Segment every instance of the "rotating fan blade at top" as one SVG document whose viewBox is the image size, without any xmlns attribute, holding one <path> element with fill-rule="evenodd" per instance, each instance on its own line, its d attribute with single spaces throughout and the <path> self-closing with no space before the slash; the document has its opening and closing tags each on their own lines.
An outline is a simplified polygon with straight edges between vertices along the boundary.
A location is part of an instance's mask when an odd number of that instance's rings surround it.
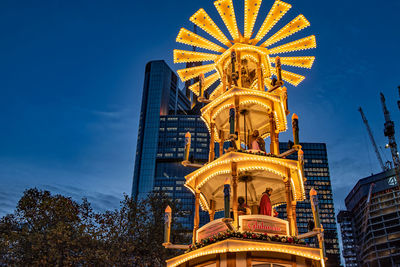
<svg viewBox="0 0 400 267">
<path fill-rule="evenodd" d="M 233 5 L 232 0 L 219 0 L 214 2 L 214 4 L 217 10 L 225 24 L 230 34 L 234 40 L 238 40 L 240 36 L 240 35 L 236 20 L 235 13 Z"/>
<path fill-rule="evenodd" d="M 252 34 L 253 29 L 261 4 L 262 0 L 245 0 L 245 8 L 244 13 L 245 11 L 244 30 L 244 37 L 248 39 L 250 39 Z"/>
<path fill-rule="evenodd" d="M 190 21 L 221 43 L 220 45 L 182 27 L 175 41 L 194 47 L 193 51 L 174 49 L 174 63 L 198 63 L 196 67 L 191 66 L 177 71 L 181 80 L 186 81 L 202 76 L 204 81 L 201 93 L 220 80 L 219 84 L 213 92 L 206 97 L 211 101 L 223 94 L 234 86 L 262 91 L 268 91 L 274 87 L 271 79 L 276 73 L 274 64 L 276 57 L 270 55 L 294 52 L 315 48 L 316 42 L 314 35 L 309 36 L 274 47 L 270 46 L 302 30 L 310 25 L 309 21 L 301 14 L 296 17 L 265 40 L 260 46 L 256 44 L 261 41 L 293 6 L 280 0 L 276 0 L 265 18 L 260 28 L 251 40 L 262 0 L 244 0 L 244 32 L 242 36 L 238 27 L 234 8 L 232 0 L 216 0 L 214 4 L 232 40 L 229 39 L 211 18 L 204 9 L 200 9 L 190 17 Z M 281 65 L 304 68 L 311 68 L 315 59 L 311 56 L 290 56 L 281 58 Z M 281 69 L 282 80 L 296 86 L 306 78 L 304 76 Z M 200 92 L 199 81 L 189 87 L 197 96 Z M 206 74 L 216 69 L 216 73 L 207 76 Z M 202 52 L 202 49 L 213 51 L 217 53 Z M 199 66 L 203 62 L 211 63 Z M 201 51 L 195 51 L 197 47 Z"/>
<path fill-rule="evenodd" d="M 177 42 L 206 49 L 209 50 L 219 52 L 223 52 L 226 50 L 225 49 L 192 32 L 182 27 L 176 39 Z"/>
<path fill-rule="evenodd" d="M 265 37 L 264 36 L 272 29 L 272 28 L 286 13 L 291 7 L 291 5 L 281 1 L 277 0 L 278 1 L 275 1 L 272 7 L 264 21 L 254 40 L 255 44 Z"/>
<path fill-rule="evenodd" d="M 209 16 L 204 9 L 199 9 L 189 20 L 202 29 L 216 39 L 227 46 L 230 46 L 231 44 L 230 42 L 215 23 Z"/>
</svg>

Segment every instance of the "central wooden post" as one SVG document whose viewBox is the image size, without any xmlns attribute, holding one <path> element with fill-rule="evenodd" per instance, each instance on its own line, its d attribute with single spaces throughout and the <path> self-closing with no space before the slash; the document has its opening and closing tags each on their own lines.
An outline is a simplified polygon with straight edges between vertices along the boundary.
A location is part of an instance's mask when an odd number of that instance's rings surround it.
<svg viewBox="0 0 400 267">
<path fill-rule="evenodd" d="M 199 206 L 200 192 L 197 190 L 195 193 L 195 209 L 194 220 L 193 237 L 193 245 L 196 241 L 196 233 L 199 228 Z"/>
<path fill-rule="evenodd" d="M 237 139 L 236 141 L 237 149 L 239 149 L 241 148 L 240 135 L 240 113 L 239 104 L 239 100 L 238 96 L 235 96 L 235 131 L 237 134 Z"/>
<path fill-rule="evenodd" d="M 209 156 L 209 162 L 212 162 L 214 160 L 215 156 L 215 123 L 211 123 L 210 126 L 210 131 L 211 131 L 210 135 L 210 139 Z"/>
<path fill-rule="evenodd" d="M 237 51 L 237 63 L 238 69 L 237 67 L 238 75 L 238 86 L 241 87 L 242 87 L 242 81 L 241 83 L 242 78 L 241 63 L 241 52 L 239 51 Z"/>
<path fill-rule="evenodd" d="M 224 141 L 224 133 L 221 129 L 219 132 L 220 141 L 219 144 L 219 156 L 220 158 L 223 154 L 224 150 L 223 151 Z"/>
<path fill-rule="evenodd" d="M 223 71 L 223 77 L 221 78 L 222 82 L 222 93 L 223 93 L 228 90 L 227 85 L 228 84 L 227 79 L 228 76 L 225 69 Z"/>
<path fill-rule="evenodd" d="M 258 90 L 264 91 L 264 86 L 261 64 L 261 55 L 258 55 L 258 61 L 259 61 L 257 65 L 257 74 L 258 86 Z"/>
<path fill-rule="evenodd" d="M 232 210 L 233 208 L 234 221 L 234 225 L 236 228 L 237 230 L 238 226 L 238 206 L 237 187 L 238 174 L 237 171 L 237 164 L 236 162 L 232 162 L 231 164 L 232 176 L 231 184 L 232 188 L 232 201 L 233 205 Z"/>
<path fill-rule="evenodd" d="M 277 155 L 279 154 L 279 141 L 276 124 L 273 110 L 272 110 L 269 115 L 270 127 L 270 137 L 271 141 L 270 146 L 270 153 Z"/>
</svg>

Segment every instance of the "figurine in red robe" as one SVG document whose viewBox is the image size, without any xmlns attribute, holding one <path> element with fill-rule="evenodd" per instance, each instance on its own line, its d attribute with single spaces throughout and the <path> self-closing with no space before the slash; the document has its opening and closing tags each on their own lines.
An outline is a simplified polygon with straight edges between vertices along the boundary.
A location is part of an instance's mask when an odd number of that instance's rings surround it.
<svg viewBox="0 0 400 267">
<path fill-rule="evenodd" d="M 272 207 L 270 199 L 270 197 L 272 193 L 272 188 L 266 188 L 265 192 L 262 195 L 259 208 L 259 214 L 264 215 L 272 216 Z"/>
</svg>

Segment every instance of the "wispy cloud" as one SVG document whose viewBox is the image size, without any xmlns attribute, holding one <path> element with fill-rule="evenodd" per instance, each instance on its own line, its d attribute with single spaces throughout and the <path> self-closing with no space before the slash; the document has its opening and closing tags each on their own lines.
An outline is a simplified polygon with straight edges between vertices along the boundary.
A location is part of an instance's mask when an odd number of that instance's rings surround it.
<svg viewBox="0 0 400 267">
<path fill-rule="evenodd" d="M 62 185 L 43 185 L 42 188 L 50 191 L 54 193 L 58 193 L 72 198 L 76 201 L 80 201 L 83 198 L 87 198 L 90 203 L 91 203 L 93 208 L 98 211 L 102 212 L 106 210 L 111 210 L 119 207 L 120 202 L 124 195 L 118 195 L 88 190 L 84 190 L 81 188 L 76 187 L 67 185 L 66 186 Z"/>
<path fill-rule="evenodd" d="M 129 110 L 125 109 L 126 110 L 116 111 L 108 111 L 90 110 L 86 110 L 89 112 L 97 116 L 99 116 L 108 119 L 122 119 L 126 117 L 127 113 L 129 113 Z"/>
<path fill-rule="evenodd" d="M 38 189 L 50 191 L 53 194 L 60 194 L 64 196 L 69 197 L 78 202 L 82 202 L 82 198 L 87 198 L 92 205 L 93 209 L 98 212 L 103 212 L 107 210 L 112 210 L 118 208 L 120 204 L 120 202 L 123 198 L 122 194 L 118 195 L 101 192 L 94 191 L 90 190 L 85 190 L 76 187 L 57 184 L 53 185 L 47 185 L 42 185 L 36 186 Z M 0 217 L 13 212 L 17 205 L 18 201 L 23 194 L 23 191 L 30 188 L 22 185 L 18 186 L 0 187 Z"/>
<path fill-rule="evenodd" d="M 125 186 L 126 183 L 131 184 L 131 168 L 119 173 L 115 169 L 108 173 L 102 170 L 88 169 L 73 169 L 69 167 L 66 170 L 65 166 L 41 166 L 38 164 L 18 163 L 12 160 L 0 160 L 0 217 L 13 211 L 22 195 L 24 190 L 35 187 L 40 189 L 47 190 L 55 194 L 59 194 L 70 197 L 76 201 L 80 202 L 82 198 L 86 198 L 92 203 L 92 207 L 97 211 L 103 211 L 118 208 L 121 200 L 123 199 L 123 192 L 129 193 L 130 189 Z"/>
</svg>

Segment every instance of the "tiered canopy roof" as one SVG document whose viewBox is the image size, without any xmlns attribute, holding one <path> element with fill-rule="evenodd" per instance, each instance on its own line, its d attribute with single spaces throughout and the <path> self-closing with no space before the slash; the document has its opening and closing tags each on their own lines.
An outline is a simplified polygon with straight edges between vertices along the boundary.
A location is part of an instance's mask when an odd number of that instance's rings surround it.
<svg viewBox="0 0 400 267">
<path fill-rule="evenodd" d="M 273 28 L 292 6 L 280 0 L 276 0 L 257 32 L 253 33 L 254 27 L 262 0 L 245 0 L 244 25 L 244 35 L 240 32 L 236 20 L 236 16 L 232 0 L 217 0 L 214 4 L 231 37 L 226 36 L 211 18 L 204 9 L 199 9 L 189 20 L 216 40 L 211 41 L 184 28 L 179 31 L 176 41 L 188 45 L 207 50 L 203 52 L 186 50 L 174 50 L 174 63 L 203 62 L 204 65 L 177 70 L 182 81 L 190 80 L 204 74 L 205 78 L 204 91 L 223 77 L 223 72 L 228 70 L 231 50 L 241 51 L 241 59 L 246 58 L 251 64 L 261 62 L 264 83 L 268 88 L 271 76 L 276 75 L 274 65 L 276 55 L 310 49 L 316 47 L 315 35 L 309 36 L 280 45 L 275 44 L 311 25 L 303 15 L 299 15 L 273 34 L 269 35 Z M 280 58 L 282 65 L 292 66 L 302 68 L 311 68 L 315 58 L 311 56 L 289 56 Z M 282 79 L 296 87 L 306 77 L 289 71 L 282 70 Z M 221 94 L 222 82 L 211 95 L 211 99 Z M 199 84 L 198 82 L 189 87 L 195 94 L 199 95 Z M 250 87 L 257 88 L 256 82 Z"/>
<path fill-rule="evenodd" d="M 186 181 L 185 186 L 193 192 L 199 189 L 200 193 L 200 201 L 201 205 L 204 210 L 210 210 L 209 204 L 211 199 L 216 201 L 216 210 L 222 210 L 224 201 L 223 190 L 225 179 L 231 175 L 232 171 L 231 163 L 236 161 L 239 174 L 239 178 L 244 173 L 251 175 L 253 179 L 247 185 L 249 194 L 248 195 L 249 201 L 258 203 L 267 185 L 272 188 L 274 192 L 271 197 L 272 205 L 278 205 L 286 203 L 285 196 L 285 187 L 284 182 L 289 175 L 291 178 L 291 187 L 295 201 L 303 201 L 305 197 L 304 184 L 304 178 L 302 174 L 299 161 L 272 157 L 268 156 L 255 155 L 237 152 L 230 152 L 210 163 L 186 176 Z M 238 188 L 238 196 L 245 196 L 245 183 L 239 181 Z"/>
<path fill-rule="evenodd" d="M 212 122 L 216 124 L 215 131 L 215 141 L 219 142 L 222 137 L 220 136 L 221 132 L 226 140 L 229 132 L 229 109 L 234 106 L 235 98 L 237 98 L 241 110 L 247 110 L 247 115 L 243 117 L 246 121 L 247 128 L 244 127 L 244 123 L 240 123 L 240 135 L 245 136 L 248 132 L 252 133 L 256 128 L 259 132 L 261 137 L 264 138 L 268 137 L 271 129 L 269 115 L 272 111 L 274 117 L 278 132 L 283 132 L 287 130 L 286 110 L 283 103 L 282 95 L 278 93 L 268 93 L 264 91 L 234 87 L 227 91 L 210 103 L 201 109 L 203 119 L 209 129 Z"/>
</svg>

